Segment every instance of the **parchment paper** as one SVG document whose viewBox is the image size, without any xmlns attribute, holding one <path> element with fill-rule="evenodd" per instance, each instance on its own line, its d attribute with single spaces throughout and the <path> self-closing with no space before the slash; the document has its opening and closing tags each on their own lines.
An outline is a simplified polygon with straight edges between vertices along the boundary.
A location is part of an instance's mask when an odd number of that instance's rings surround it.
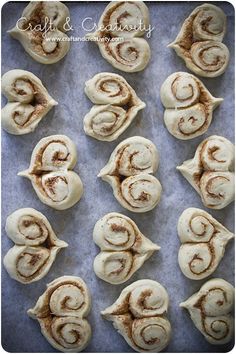
<svg viewBox="0 0 236 354">
<path fill-rule="evenodd" d="M 152 52 L 151 62 L 145 70 L 139 73 L 131 74 L 122 73 L 115 69 L 101 57 L 99 50 L 95 43 L 85 42 L 73 42 L 67 56 L 59 62 L 48 66 L 35 62 L 23 49 L 20 43 L 9 36 L 6 31 L 14 26 L 27 3 L 9 2 L 2 7 L 2 73 L 18 68 L 31 71 L 40 78 L 50 93 L 59 103 L 41 122 L 34 133 L 22 136 L 14 136 L 2 131 L 2 255 L 14 244 L 8 239 L 4 229 L 6 217 L 16 209 L 26 207 L 33 207 L 45 214 L 59 238 L 67 241 L 70 247 L 61 251 L 47 276 L 41 280 L 30 285 L 23 285 L 11 279 L 2 266 L 2 347 L 9 352 L 56 352 L 40 333 L 39 323 L 27 317 L 26 311 L 33 306 L 38 298 L 45 290 L 47 283 L 62 275 L 74 275 L 82 277 L 86 282 L 92 294 L 92 309 L 88 318 L 93 330 L 92 339 L 85 352 L 129 352 L 133 351 L 113 327 L 111 323 L 101 318 L 100 312 L 115 301 L 124 287 L 139 279 L 148 278 L 159 281 L 168 291 L 170 298 L 168 317 L 171 322 L 173 333 L 167 352 L 225 352 L 232 348 L 233 343 L 222 346 L 214 346 L 209 344 L 195 327 L 186 311 L 179 308 L 179 303 L 197 291 L 206 280 L 198 281 L 189 280 L 181 273 L 177 261 L 177 255 L 180 244 L 176 230 L 177 221 L 184 208 L 191 207 L 204 208 L 199 196 L 185 179 L 176 170 L 176 166 L 193 156 L 197 146 L 206 137 L 215 134 L 222 135 L 234 142 L 234 7 L 225 1 L 216 3 L 226 12 L 228 19 L 228 28 L 224 43 L 229 47 L 231 55 L 229 66 L 225 74 L 215 79 L 201 79 L 214 96 L 224 98 L 224 102 L 215 110 L 213 122 L 205 135 L 189 141 L 179 141 L 169 134 L 163 123 L 163 108 L 159 95 L 161 85 L 168 75 L 176 71 L 187 71 L 183 61 L 166 45 L 175 39 L 183 21 L 200 2 L 183 2 L 173 3 L 156 2 L 148 3 L 152 24 L 155 28 L 149 41 Z M 121 207 L 113 196 L 111 186 L 96 177 L 101 168 L 106 164 L 111 153 L 119 142 L 134 135 L 140 135 L 152 140 L 156 145 L 160 153 L 160 166 L 156 175 L 163 185 L 163 193 L 159 206 L 150 212 L 142 214 L 131 213 Z M 66 134 L 75 142 L 78 150 L 78 162 L 75 168 L 84 183 L 84 195 L 78 204 L 66 211 L 57 211 L 41 203 L 37 197 L 29 181 L 17 176 L 18 172 L 28 167 L 33 148 L 41 138 L 54 134 Z M 92 233 L 95 222 L 105 214 L 112 211 L 121 212 L 133 219 L 144 234 L 162 247 L 160 251 L 155 253 L 131 279 L 124 284 L 115 286 L 98 279 L 93 271 L 93 260 L 98 251 L 92 239 Z M 102 71 L 115 72 L 124 76 L 147 106 L 137 117 L 132 125 L 113 143 L 101 142 L 86 136 L 83 130 L 83 117 L 93 105 L 83 92 L 84 82 L 97 73 Z M 84 2 L 68 2 L 74 36 L 83 36 L 85 32 L 81 27 L 81 21 L 86 17 L 91 17 L 97 23 L 106 3 Z M 233 284 L 234 278 L 234 241 L 228 244 L 225 255 L 218 268 L 211 277 L 221 277 Z M 234 218 L 234 208 L 233 204 L 220 211 L 207 210 L 233 232 Z"/>
</svg>

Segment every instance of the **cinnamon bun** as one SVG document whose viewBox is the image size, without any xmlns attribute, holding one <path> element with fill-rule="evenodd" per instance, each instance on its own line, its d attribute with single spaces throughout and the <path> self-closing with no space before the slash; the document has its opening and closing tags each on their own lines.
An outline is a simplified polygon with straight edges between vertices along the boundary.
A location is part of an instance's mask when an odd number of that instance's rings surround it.
<svg viewBox="0 0 236 354">
<path fill-rule="evenodd" d="M 170 340 L 171 334 L 171 325 L 166 316 L 169 300 L 167 292 L 163 286 L 157 282 L 149 279 L 145 279 L 134 282 L 123 290 L 118 298 L 113 305 L 101 312 L 102 316 L 109 321 L 112 321 L 114 326 L 132 348 L 138 352 L 159 352 L 167 346 Z"/>
<path fill-rule="evenodd" d="M 219 136 L 211 136 L 206 139 L 197 147 L 194 158 L 186 161 L 180 166 L 176 167 L 179 170 L 201 197 L 203 203 L 206 207 L 214 209 L 221 209 L 225 207 L 234 200 L 234 175 L 234 167 L 235 155 L 234 146 L 230 141 L 223 137 Z"/>
<path fill-rule="evenodd" d="M 154 252 L 160 249 L 160 247 L 149 240 L 142 234 L 133 220 L 122 214 L 116 213 L 109 213 L 99 219 L 95 225 L 93 232 L 93 241 L 100 247 L 101 251 L 96 257 L 94 261 L 94 270 L 97 276 L 107 282 L 113 284 L 121 284 L 128 280 L 143 264 L 147 259 L 151 257 Z"/>
<path fill-rule="evenodd" d="M 98 140 L 107 141 L 112 141 L 118 138 L 129 126 L 137 115 L 138 111 L 142 109 L 146 106 L 145 103 L 140 100 L 133 89 L 122 76 L 111 73 L 99 73 L 85 83 L 85 92 L 91 101 L 95 104 L 92 108 L 89 113 L 87 113 L 84 119 L 84 130 L 86 134 Z"/>
<path fill-rule="evenodd" d="M 107 164 L 100 172 L 98 176 L 111 185 L 113 189 L 114 196 L 123 207 L 131 211 L 139 213 L 151 210 L 159 203 L 161 195 L 162 189 L 161 185 L 157 178 L 152 175 L 151 174 L 156 172 L 159 162 L 159 154 L 154 144 L 149 140 L 139 136 L 134 136 L 136 137 L 129 138 L 120 143 L 115 149 L 111 155 Z"/>
<path fill-rule="evenodd" d="M 197 293 L 193 294 L 190 298 L 180 304 L 180 307 L 186 308 L 190 314 L 192 320 L 197 328 L 203 335 L 208 342 L 215 345 L 220 345 L 228 343 L 232 339 L 234 332 L 234 321 L 231 312 L 233 310 L 234 300 L 234 289 L 232 285 L 223 279 L 215 278 L 206 282 Z"/>
<path fill-rule="evenodd" d="M 203 210 L 195 208 L 187 208 L 181 215 L 178 222 L 178 232 L 180 240 L 182 244 L 179 250 L 178 256 L 178 260 L 181 270 L 186 277 L 197 280 L 203 279 L 209 276 L 215 271 L 224 255 L 226 246 L 229 241 L 234 238 L 234 234 L 228 230 L 208 213 Z"/>
<path fill-rule="evenodd" d="M 41 139 L 38 143 L 32 153 L 30 165 L 28 169 L 17 174 L 30 179 L 30 180 L 35 191 L 41 201 L 49 206 L 58 210 L 62 210 L 70 208 L 79 201 L 83 193 L 83 186 L 79 175 L 72 171 L 76 163 L 77 159 L 76 146 L 66 135 L 54 135 Z"/>
<path fill-rule="evenodd" d="M 186 66 L 195 73 L 200 76 L 212 78 L 212 77 L 216 77 L 224 73 L 229 63 L 229 51 L 226 45 L 222 43 L 226 30 L 226 16 L 220 8 L 214 5 L 206 3 L 195 8 L 189 16 L 184 22 L 180 31 L 174 42 L 168 45 L 176 51 L 177 55 L 181 57 L 185 62 Z"/>
<path fill-rule="evenodd" d="M 23 70 L 16 69 L 9 71 L 2 76 L 2 92 L 8 98 L 8 103 L 1 109 L 1 120 L 3 129 L 10 133 L 10 134 L 19 135 L 30 133 L 35 130 L 35 129 L 43 118 L 50 110 L 54 106 L 58 104 L 48 93 L 46 89 L 43 85 L 40 79 L 30 72 Z"/>
<path fill-rule="evenodd" d="M 170 133 L 177 138 L 183 140 L 188 140 L 204 134 L 208 129 L 212 121 L 213 111 L 223 100 L 222 98 L 217 98 L 213 97 L 201 81 L 192 75 L 184 72 L 176 72 L 168 77 L 162 85 L 160 93 L 162 102 L 166 109 L 164 113 L 164 121 L 167 128 Z"/>
<path fill-rule="evenodd" d="M 98 29 L 96 32 L 88 34 L 87 38 L 95 38 L 102 56 L 114 67 L 125 72 L 137 72 L 143 70 L 147 65 L 150 59 L 151 53 L 149 45 L 147 41 L 140 37 L 144 35 L 146 29 L 149 25 L 149 12 L 147 7 L 144 2 L 140 1 L 136 2 L 128 1 L 112 1 L 106 7 L 98 23 Z"/>
<path fill-rule="evenodd" d="M 9 32 L 11 36 L 19 41 L 27 53 L 36 61 L 43 64 L 52 64 L 57 62 L 63 58 L 66 55 L 70 48 L 70 44 L 68 36 L 64 33 L 67 31 L 67 22 L 70 17 L 69 11 L 66 5 L 58 1 L 31 1 L 24 10 L 21 17 L 17 22 L 16 26 L 8 32 Z"/>
<path fill-rule="evenodd" d="M 32 208 L 21 208 L 9 215 L 6 221 L 6 232 L 8 236 L 15 244 L 6 254 L 3 261 L 5 267 L 10 276 L 14 279 L 24 284 L 32 283 L 41 279 L 47 274 L 56 258 L 57 253 L 63 248 L 68 247 L 67 243 L 58 239 L 55 234 L 48 220 L 43 214 Z"/>
<path fill-rule="evenodd" d="M 42 333 L 49 343 L 56 349 L 62 352 L 81 352 L 87 346 L 91 336 L 91 326 L 85 318 L 89 313 L 91 305 L 91 300 L 89 291 L 85 283 L 81 278 L 73 276 L 62 276 L 49 283 L 45 292 L 39 298 L 34 308 L 27 310 L 28 315 L 39 322 Z"/>
</svg>

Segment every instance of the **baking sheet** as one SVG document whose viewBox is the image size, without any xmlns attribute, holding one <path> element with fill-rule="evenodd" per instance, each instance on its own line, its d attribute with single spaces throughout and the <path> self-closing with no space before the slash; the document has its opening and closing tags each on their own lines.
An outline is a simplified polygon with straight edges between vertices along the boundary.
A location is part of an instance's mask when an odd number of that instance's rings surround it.
<svg viewBox="0 0 236 354">
<path fill-rule="evenodd" d="M 199 197 L 187 181 L 174 168 L 187 159 L 193 157 L 196 148 L 203 139 L 213 134 L 222 135 L 234 142 L 234 10 L 231 4 L 224 2 L 217 3 L 225 12 L 228 18 L 228 29 L 224 41 L 230 50 L 231 58 L 226 73 L 218 78 L 202 80 L 213 95 L 217 97 L 224 97 L 224 102 L 214 111 L 214 119 L 207 133 L 202 136 L 189 141 L 179 141 L 169 134 L 163 123 L 163 109 L 159 95 L 161 85 L 168 75 L 176 71 L 188 71 L 183 62 L 167 44 L 174 40 L 183 21 L 200 2 L 183 2 L 173 3 L 156 2 L 148 3 L 152 24 L 155 28 L 149 41 L 152 52 L 151 62 L 143 72 L 132 74 L 122 73 L 115 69 L 101 57 L 98 47 L 94 43 L 82 42 L 71 43 L 71 49 L 64 59 L 53 65 L 43 65 L 36 62 L 24 51 L 20 43 L 9 36 L 6 31 L 13 27 L 27 3 L 9 2 L 2 7 L 2 73 L 17 68 L 31 71 L 40 78 L 50 93 L 59 103 L 41 122 L 34 133 L 22 136 L 14 136 L 2 131 L 2 255 L 13 245 L 4 232 L 5 218 L 17 208 L 32 207 L 45 214 L 59 238 L 67 241 L 70 247 L 60 252 L 47 276 L 37 282 L 27 285 L 23 285 L 11 279 L 2 266 L 2 345 L 5 350 L 11 352 L 56 352 L 40 333 L 39 324 L 28 317 L 26 312 L 44 291 L 47 283 L 62 275 L 74 275 L 82 277 L 86 282 L 92 294 L 92 309 L 88 318 L 93 330 L 92 339 L 85 352 L 129 352 L 133 351 L 110 323 L 101 318 L 100 312 L 115 301 L 124 287 L 139 279 L 148 278 L 156 280 L 167 288 L 170 298 L 168 318 L 171 322 L 173 333 L 167 352 L 225 352 L 232 348 L 233 342 L 223 346 L 214 346 L 209 344 L 194 326 L 187 312 L 179 308 L 179 303 L 197 291 L 206 280 L 194 281 L 186 278 L 178 268 L 177 257 L 180 244 L 176 230 L 177 219 L 186 207 L 195 207 L 205 209 L 232 231 L 234 224 L 234 209 L 233 204 L 220 211 L 207 210 L 203 206 Z M 140 135 L 152 140 L 160 151 L 160 166 L 156 175 L 163 185 L 163 192 L 160 204 L 153 211 L 142 214 L 136 214 L 123 209 L 113 197 L 111 186 L 96 177 L 101 168 L 106 164 L 111 153 L 119 142 L 134 135 Z M 66 134 L 75 142 L 78 150 L 78 162 L 75 168 L 84 183 L 84 195 L 78 204 L 66 211 L 57 211 L 41 203 L 37 197 L 29 181 L 17 176 L 17 172 L 25 169 L 29 165 L 32 149 L 41 138 L 54 134 Z M 133 219 L 144 234 L 161 246 L 161 250 L 155 253 L 131 279 L 124 284 L 118 285 L 111 285 L 97 278 L 93 270 L 93 260 L 98 251 L 92 239 L 92 233 L 95 222 L 105 214 L 112 211 L 121 212 Z M 115 142 L 109 143 L 98 141 L 85 135 L 83 129 L 83 117 L 93 105 L 83 92 L 85 82 L 98 72 L 107 71 L 118 73 L 124 76 L 147 106 L 137 117 L 133 123 Z M 84 31 L 81 27 L 82 20 L 86 17 L 91 17 L 97 23 L 107 3 L 83 2 L 68 2 L 74 36 L 84 36 Z M 221 277 L 234 284 L 234 241 L 227 245 L 225 256 L 212 277 Z"/>
</svg>

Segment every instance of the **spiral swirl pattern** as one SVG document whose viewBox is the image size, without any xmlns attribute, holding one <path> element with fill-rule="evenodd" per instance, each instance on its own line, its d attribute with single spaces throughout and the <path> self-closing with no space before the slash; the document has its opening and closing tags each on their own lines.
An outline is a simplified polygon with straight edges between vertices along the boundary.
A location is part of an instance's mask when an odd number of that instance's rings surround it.
<svg viewBox="0 0 236 354">
<path fill-rule="evenodd" d="M 149 14 L 148 9 L 143 1 L 137 2 L 126 1 L 128 2 L 119 1 L 118 3 L 110 2 L 103 12 L 98 25 L 99 30 L 86 36 L 89 38 L 98 38 L 97 43 L 102 55 L 111 65 L 120 70 L 127 72 L 137 72 L 143 70 L 147 65 L 150 59 L 150 48 L 146 40 L 138 37 L 142 36 L 149 27 Z"/>
<path fill-rule="evenodd" d="M 160 93 L 162 102 L 166 109 L 164 113 L 164 121 L 167 128 L 170 133 L 177 138 L 183 140 L 188 140 L 204 134 L 211 124 L 213 110 L 221 103 L 223 99 L 214 98 L 199 79 L 192 75 L 184 72 L 178 72 L 169 76 L 162 85 Z"/>
<path fill-rule="evenodd" d="M 230 313 L 232 311 L 234 302 L 234 289 L 231 284 L 222 279 L 215 278 L 205 283 L 198 292 L 193 295 L 187 300 L 179 305 L 188 310 L 195 325 L 204 336 L 206 340 L 212 344 L 224 344 L 229 342 L 233 336 L 234 328 L 233 318 Z"/>
<path fill-rule="evenodd" d="M 97 276 L 102 279 L 112 284 L 119 284 L 124 282 L 129 279 L 134 271 L 133 256 L 132 252 L 126 251 L 120 251 L 112 252 L 106 251 L 108 252 L 102 252 L 97 255 L 94 261 L 94 270 Z"/>
<path fill-rule="evenodd" d="M 140 352 L 144 351 L 145 352 L 159 352 L 163 350 L 168 344 L 170 340 L 170 333 L 171 329 L 169 321 L 163 318 L 159 317 L 147 317 L 149 318 L 135 319 L 132 324 L 132 338 L 134 345 L 138 348 Z"/>
<path fill-rule="evenodd" d="M 94 271 L 98 277 L 112 284 L 118 284 L 123 283 L 129 279 L 143 264 L 154 252 L 160 249 L 160 247 L 153 243 L 142 234 L 135 223 L 130 218 L 118 213 L 109 213 L 96 222 L 94 229 L 93 236 L 94 242 L 100 247 L 101 251 L 96 257 L 94 261 Z"/>
<path fill-rule="evenodd" d="M 222 43 L 226 30 L 226 17 L 223 11 L 218 7 L 211 4 L 204 4 L 195 8 L 195 9 L 184 22 L 180 31 L 174 42 L 170 44 L 170 45 L 183 60 L 188 68 L 198 75 L 205 77 L 215 77 L 224 73 L 228 65 L 229 59 L 229 49 Z"/>
<path fill-rule="evenodd" d="M 85 92 L 91 101 L 95 104 L 90 111 L 84 118 L 84 130 L 87 135 L 102 141 L 112 141 L 118 138 L 128 127 L 134 119 L 138 112 L 146 106 L 137 96 L 135 92 L 125 79 L 119 75 L 110 73 L 99 73 L 85 83 Z"/>
<path fill-rule="evenodd" d="M 228 65 L 229 59 L 229 51 L 227 47 L 223 43 L 219 42 L 209 41 L 195 43 L 192 45 L 190 53 L 191 53 L 192 60 L 196 68 L 195 72 L 202 72 L 207 73 L 206 77 L 213 77 L 218 76 L 225 72 Z M 200 75 L 203 76 L 205 75 Z"/>
<path fill-rule="evenodd" d="M 130 310 L 136 318 L 149 317 L 161 315 L 167 310 L 168 304 L 168 296 L 165 288 L 158 283 L 153 281 L 144 281 L 143 283 L 139 283 L 139 286 L 133 289 L 130 294 L 129 302 Z"/>
<path fill-rule="evenodd" d="M 226 139 L 218 137 L 217 139 L 206 139 L 204 143 L 201 147 L 202 147 L 201 154 L 201 162 L 205 171 L 232 171 L 234 168 L 234 148 L 233 144 Z"/>
<path fill-rule="evenodd" d="M 159 155 L 155 146 L 151 141 L 138 136 L 124 140 L 117 146 L 111 155 L 107 164 L 100 172 L 98 176 L 109 183 L 113 189 L 113 193 L 116 198 L 123 207 L 134 212 L 145 212 L 151 210 L 159 203 L 162 189 L 160 182 L 153 176 L 151 174 L 157 170 L 159 162 Z"/>
<path fill-rule="evenodd" d="M 18 173 L 18 175 L 28 178 L 31 180 L 33 187 L 40 200 L 44 203 L 58 210 L 63 210 L 71 207 L 80 200 L 83 192 L 83 186 L 79 176 L 74 172 L 70 170 L 75 166 L 77 158 L 76 146 L 67 136 L 61 135 L 54 135 L 41 139 L 34 149 L 32 153 L 30 165 L 28 170 Z"/>
<path fill-rule="evenodd" d="M 208 172 L 210 173 L 205 172 L 202 177 L 200 183 L 200 189 L 202 197 L 203 203 L 209 207 L 216 209 L 220 209 L 226 206 L 234 200 L 235 182 L 235 178 L 234 173 L 228 172 Z"/>
<path fill-rule="evenodd" d="M 91 301 L 89 292 L 87 286 L 81 278 L 70 276 L 64 276 L 54 280 L 54 281 L 47 285 L 47 288 L 43 295 L 39 298 L 34 308 L 28 310 L 28 315 L 33 318 L 38 320 L 40 324 L 42 333 L 52 346 L 62 352 L 81 352 L 87 345 L 91 336 L 91 328 L 88 322 L 84 317 L 86 317 L 90 311 Z"/>
<path fill-rule="evenodd" d="M 27 53 L 35 60 L 43 64 L 50 64 L 55 63 L 62 59 L 66 55 L 70 48 L 70 43 L 67 39 L 69 38 L 64 32 L 67 30 L 65 25 L 67 20 L 70 16 L 68 8 L 62 3 L 57 1 L 53 2 L 38 2 L 30 2 L 24 10 L 20 19 L 14 28 L 9 31 L 10 35 L 19 41 Z"/>
<path fill-rule="evenodd" d="M 187 208 L 181 215 L 178 222 L 178 233 L 182 244 L 179 250 L 178 259 L 179 265 L 184 275 L 191 279 L 199 280 L 207 277 L 215 271 L 224 255 L 226 246 L 229 241 L 234 238 L 234 234 L 229 231 L 209 214 L 201 209 L 193 208 Z"/>
<path fill-rule="evenodd" d="M 115 303 L 103 311 L 102 314 L 107 320 L 112 321 L 114 326 L 124 338 L 129 345 L 136 351 L 141 352 L 159 352 L 167 346 L 170 340 L 171 332 L 171 327 L 169 321 L 164 317 L 168 307 L 168 295 L 164 287 L 160 283 L 147 279 L 136 281 L 124 289 Z"/>
<path fill-rule="evenodd" d="M 223 137 L 219 136 L 210 136 L 201 143 L 197 148 L 194 158 L 186 161 L 180 166 L 176 167 L 183 175 L 200 195 L 203 203 L 207 207 L 214 209 L 222 209 L 234 200 L 234 165 L 235 157 L 234 146 L 230 141 Z"/>
<path fill-rule="evenodd" d="M 67 243 L 58 239 L 55 234 L 50 224 L 45 216 L 36 210 L 31 208 L 24 208 L 17 210 L 10 215 L 8 217 L 6 221 L 6 232 L 8 236 L 15 244 L 7 253 L 4 258 L 4 265 L 7 271 L 12 278 L 24 284 L 27 284 L 41 279 L 47 274 L 55 259 L 58 252 L 63 248 L 68 247 Z"/>
<path fill-rule="evenodd" d="M 125 202 L 134 210 L 140 211 L 144 212 L 152 209 L 159 203 L 162 189 L 160 182 L 153 176 L 148 174 L 139 174 L 141 175 L 131 176 L 127 178 L 122 182 L 120 187 L 121 193 Z"/>
<path fill-rule="evenodd" d="M 222 10 L 219 7 L 213 6 L 210 4 L 205 4 L 195 9 L 196 16 L 194 16 L 193 25 L 194 37 L 203 40 L 222 41 L 224 37 L 226 30 L 226 17 Z"/>
<path fill-rule="evenodd" d="M 88 336 L 91 336 L 91 328 L 87 320 L 74 317 L 61 317 L 57 318 L 57 317 L 52 320 L 51 327 L 53 341 L 51 344 L 55 341 L 56 345 L 52 345 L 63 352 L 74 352 L 76 349 L 76 352 L 80 352 L 87 346 L 88 340 Z"/>
<path fill-rule="evenodd" d="M 136 237 L 141 234 L 137 226 L 131 219 L 126 216 L 122 214 L 116 213 L 109 213 L 104 216 L 96 222 L 93 232 L 93 239 L 95 243 L 99 246 L 102 251 L 115 251 L 128 250 L 133 247 L 136 241 Z"/>
<path fill-rule="evenodd" d="M 88 97 L 93 103 L 98 105 L 105 104 L 109 105 L 110 104 L 120 106 L 127 104 L 131 99 L 131 94 L 132 92 L 131 88 L 125 79 L 121 76 L 117 74 L 109 73 L 103 72 L 105 73 L 100 73 L 95 75 L 92 79 L 88 80 L 85 84 L 85 92 Z"/>
<path fill-rule="evenodd" d="M 58 104 L 48 93 L 46 89 L 43 85 L 40 79 L 30 72 L 17 69 L 15 70 L 11 70 L 4 74 L 2 78 L 2 91 L 9 101 L 2 109 L 1 113 L 2 128 L 11 134 L 20 135 L 30 133 L 35 130 L 39 123 L 50 110 L 54 106 Z"/>
</svg>

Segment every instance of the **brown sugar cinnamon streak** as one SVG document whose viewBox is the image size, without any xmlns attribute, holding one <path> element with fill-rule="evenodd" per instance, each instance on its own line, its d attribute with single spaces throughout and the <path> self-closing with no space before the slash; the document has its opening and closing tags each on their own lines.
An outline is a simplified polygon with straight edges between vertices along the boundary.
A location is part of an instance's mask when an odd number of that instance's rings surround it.
<svg viewBox="0 0 236 354">
<path fill-rule="evenodd" d="M 79 175 L 72 171 L 77 161 L 76 145 L 65 135 L 53 135 L 40 140 L 34 149 L 32 153 L 30 165 L 28 170 L 18 173 L 18 175 L 30 179 L 33 187 L 39 198 L 42 202 L 55 209 L 60 210 L 68 209 L 69 208 L 79 201 L 83 193 L 83 186 Z"/>
<path fill-rule="evenodd" d="M 127 139 L 120 143 L 115 149 L 111 155 L 107 164 L 100 172 L 98 176 L 110 184 L 113 189 L 114 196 L 123 207 L 131 211 L 139 213 L 146 212 L 153 209 L 158 204 L 160 200 L 162 189 L 160 182 L 151 174 L 156 172 L 159 164 L 159 154 L 154 144 L 149 140 L 139 136 L 135 136 Z"/>
<path fill-rule="evenodd" d="M 31 208 L 24 208 L 17 210 L 10 215 L 8 217 L 6 221 L 6 232 L 8 236 L 15 244 L 6 254 L 3 261 L 5 267 L 10 276 L 14 279 L 24 284 L 32 283 L 41 279 L 47 274 L 55 259 L 58 252 L 63 248 L 68 247 L 67 243 L 58 239 L 55 234 L 50 224 L 45 216 L 36 210 Z"/>
<path fill-rule="evenodd" d="M 194 158 L 186 161 L 180 166 L 176 167 L 200 195 L 203 203 L 206 207 L 214 209 L 221 209 L 225 207 L 234 200 L 234 195 L 235 175 L 234 170 L 235 156 L 234 145 L 227 139 L 221 136 L 210 136 L 201 142 L 196 150 Z"/>
<path fill-rule="evenodd" d="M 97 276 L 107 282 L 113 284 L 120 284 L 126 282 L 143 264 L 147 259 L 151 257 L 154 252 L 160 249 L 160 247 L 152 242 L 142 234 L 133 220 L 122 214 L 113 212 L 105 215 L 96 222 L 93 232 L 93 241 L 100 247 L 101 251 L 95 258 L 94 263 L 94 270 Z"/>
<path fill-rule="evenodd" d="M 110 306 L 101 312 L 102 316 L 109 321 L 113 321 L 113 325 L 124 338 L 130 347 L 131 346 L 136 352 L 159 352 L 167 346 L 170 340 L 171 334 L 171 327 L 170 323 L 166 317 L 169 302 L 169 298 L 166 289 L 158 282 L 148 279 L 144 279 L 135 282 L 123 289 L 120 295 L 113 305 Z"/>
<path fill-rule="evenodd" d="M 149 12 L 147 6 L 141 1 L 112 1 L 106 7 L 98 23 L 98 29 L 96 32 L 88 34 L 86 37 L 96 42 L 102 55 L 111 65 L 120 70 L 127 72 L 137 72 L 143 70 L 147 65 L 150 59 L 150 48 L 148 43 L 145 39 L 141 38 L 149 26 Z"/>
<path fill-rule="evenodd" d="M 46 290 L 39 298 L 35 306 L 27 311 L 28 315 L 39 322 L 42 333 L 49 343 L 56 349 L 62 352 L 80 352 L 87 346 L 91 336 L 91 328 L 89 323 L 85 318 L 89 313 L 91 305 L 91 299 L 89 291 L 85 283 L 81 278 L 73 276 L 62 276 L 49 283 Z"/>
<path fill-rule="evenodd" d="M 180 57 L 184 60 L 187 67 L 196 74 L 200 76 L 212 78 L 212 77 L 216 77 L 224 73 L 228 65 L 230 55 L 227 46 L 222 43 L 226 30 L 226 16 L 220 8 L 214 5 L 206 3 L 195 8 L 189 16 L 184 22 L 180 31 L 174 42 L 169 45 L 169 47 L 173 48 Z"/>
<path fill-rule="evenodd" d="M 89 99 L 95 104 L 92 108 L 89 113 L 87 113 L 84 119 L 84 129 L 86 134 L 101 141 L 112 141 L 118 138 L 129 126 L 137 115 L 138 111 L 144 108 L 147 105 L 139 99 L 133 89 L 122 76 L 116 74 L 104 72 L 96 75 L 85 83 L 85 92 Z"/>
</svg>

